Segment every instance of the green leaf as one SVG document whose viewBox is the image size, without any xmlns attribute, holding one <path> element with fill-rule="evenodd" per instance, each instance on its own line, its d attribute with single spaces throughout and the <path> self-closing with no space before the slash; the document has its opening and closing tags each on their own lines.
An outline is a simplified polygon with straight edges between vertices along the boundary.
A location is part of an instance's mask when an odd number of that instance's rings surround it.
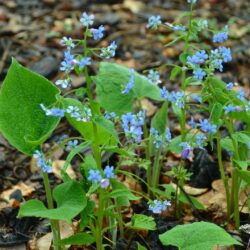
<svg viewBox="0 0 250 250">
<path fill-rule="evenodd" d="M 67 157 L 63 167 L 62 170 L 63 172 L 67 172 L 66 171 L 68 167 L 75 155 L 76 155 L 84 149 L 88 147 L 90 144 L 90 142 L 85 142 L 80 144 L 70 152 Z"/>
<path fill-rule="evenodd" d="M 66 114 L 66 117 L 70 124 L 72 124 L 86 140 L 90 141 L 94 141 L 96 138 L 99 145 L 115 145 L 117 144 L 117 140 L 118 138 L 114 131 L 113 123 L 111 122 L 104 123 L 103 121 L 104 117 L 101 121 L 100 118 L 93 118 L 95 122 L 97 125 L 97 138 L 94 137 L 94 132 L 93 123 L 92 121 L 86 122 L 78 121 L 74 118 L 71 118 L 69 114 Z M 70 98 L 65 98 L 63 101 L 64 110 L 65 109 L 69 106 L 75 106 L 79 108 L 80 110 L 84 110 L 84 107 L 82 103 L 77 100 Z M 96 108 L 96 112 L 98 112 L 98 108 Z M 107 127 L 111 129 L 111 131 L 108 130 Z"/>
<path fill-rule="evenodd" d="M 242 132 L 237 132 L 232 135 L 235 140 L 242 143 L 247 144 L 250 142 L 250 137 L 244 133 Z"/>
<path fill-rule="evenodd" d="M 162 106 L 157 112 L 153 118 L 151 122 L 151 127 L 156 129 L 159 133 L 160 134 L 166 133 L 165 132 L 167 124 L 168 108 L 168 102 L 165 102 Z"/>
<path fill-rule="evenodd" d="M 187 198 L 187 196 L 182 192 L 180 192 L 179 196 L 179 200 L 184 203 L 187 204 L 191 204 L 189 205 L 193 204 L 197 209 L 204 210 L 205 208 L 202 203 L 199 202 L 196 198 L 189 195 L 188 194 L 189 198 Z"/>
<path fill-rule="evenodd" d="M 248 184 L 250 184 L 250 171 L 238 170 L 238 172 L 237 170 L 238 174 L 242 180 L 243 180 Z"/>
<path fill-rule="evenodd" d="M 212 223 L 204 222 L 195 222 L 195 223 L 184 225 L 179 225 L 159 236 L 160 240 L 164 246 L 172 245 L 177 247 L 182 250 L 196 250 L 200 249 L 205 250 L 210 250 L 216 245 L 229 246 L 234 245 L 242 245 L 233 238 L 222 228 Z"/>
<path fill-rule="evenodd" d="M 153 217 L 144 215 L 142 214 L 134 214 L 131 219 L 132 223 L 129 227 L 136 230 L 156 230 L 156 224 Z"/>
<path fill-rule="evenodd" d="M 147 248 L 143 246 L 138 242 L 137 243 L 137 250 L 147 250 Z"/>
<path fill-rule="evenodd" d="M 40 107 L 41 102 L 47 107 L 51 107 L 56 101 L 56 97 L 61 92 L 52 83 L 43 77 L 29 70 L 22 66 L 14 59 L 12 59 L 12 63 L 2 86 L 0 93 L 0 131 L 9 142 L 20 151 L 29 155 L 32 155 L 37 147 L 46 140 L 56 127 L 61 119 L 57 117 L 47 117 L 44 112 Z"/>
<path fill-rule="evenodd" d="M 234 150 L 233 143 L 231 139 L 228 137 L 224 137 L 226 138 L 222 138 L 220 142 L 221 145 L 223 149 L 228 150 L 226 151 L 233 152 Z"/>
<path fill-rule="evenodd" d="M 178 75 L 182 72 L 182 68 L 179 66 L 175 66 L 171 71 L 170 76 L 170 80 L 175 80 Z"/>
<path fill-rule="evenodd" d="M 18 214 L 18 217 L 33 217 L 31 216 L 45 218 L 56 220 L 64 220 L 70 223 L 73 218 L 77 215 L 86 207 L 87 201 L 83 190 L 81 186 L 78 182 L 70 181 L 65 183 L 61 184 L 55 188 L 53 192 L 53 196 L 57 204 L 57 208 L 51 209 L 47 209 L 42 202 L 36 199 L 25 202 L 21 207 Z"/>
<path fill-rule="evenodd" d="M 71 236 L 67 238 L 60 240 L 59 245 L 82 245 L 86 246 L 90 245 L 95 242 L 95 238 L 90 234 L 86 233 L 78 233 L 76 234 Z"/>
<path fill-rule="evenodd" d="M 234 161 L 241 169 L 242 170 L 247 170 L 248 166 L 250 163 L 250 161 L 246 161 L 234 160 Z"/>
<path fill-rule="evenodd" d="M 109 193 L 108 197 L 113 198 L 125 197 L 129 200 L 138 200 L 141 198 L 139 197 L 138 197 L 133 194 L 127 189 L 117 189 Z"/>
<path fill-rule="evenodd" d="M 113 63 L 102 62 L 100 65 L 100 70 L 97 76 L 92 77 L 92 79 L 96 85 L 96 92 L 100 103 L 103 108 L 108 112 L 114 112 L 120 115 L 129 112 L 133 112 L 133 104 L 135 96 L 139 99 L 143 97 L 148 97 L 152 99 L 161 101 L 162 99 L 160 96 L 160 88 L 152 83 L 145 77 L 141 75 L 136 72 L 134 74 L 134 86 L 129 94 L 122 94 L 122 91 L 129 80 L 130 74 L 129 68 Z"/>
<path fill-rule="evenodd" d="M 220 120 L 222 113 L 223 115 L 223 106 L 219 103 L 218 102 L 214 104 L 213 105 L 210 112 L 211 114 L 211 119 L 213 123 L 214 124 L 218 125 L 219 121 L 219 118 Z"/>
</svg>

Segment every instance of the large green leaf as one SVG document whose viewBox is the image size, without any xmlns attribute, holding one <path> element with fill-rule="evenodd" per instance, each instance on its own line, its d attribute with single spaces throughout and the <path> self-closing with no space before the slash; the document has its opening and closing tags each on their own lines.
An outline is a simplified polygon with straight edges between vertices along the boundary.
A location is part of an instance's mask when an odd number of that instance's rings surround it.
<svg viewBox="0 0 250 250">
<path fill-rule="evenodd" d="M 164 246 L 170 245 L 177 246 L 181 250 L 196 250 L 200 249 L 205 250 L 210 250 L 216 245 L 228 246 L 233 245 L 242 245 L 229 235 L 225 230 L 218 226 L 212 223 L 204 222 L 195 222 L 195 223 L 184 225 L 179 225 L 159 236 L 160 240 Z"/>
<path fill-rule="evenodd" d="M 57 208 L 51 209 L 46 208 L 42 202 L 36 199 L 25 202 L 21 207 L 19 211 L 18 217 L 33 217 L 31 216 L 45 218 L 56 220 L 64 220 L 70 223 L 73 218 L 77 215 L 86 207 L 87 201 L 83 190 L 81 186 L 78 182 L 73 181 L 69 181 L 58 186 L 54 189 L 53 196 L 57 204 Z"/>
<path fill-rule="evenodd" d="M 47 107 L 52 106 L 56 101 L 56 96 L 61 92 L 52 83 L 43 77 L 29 70 L 22 66 L 14 59 L 12 59 L 12 63 L 2 86 L 0 93 L 0 130 L 10 143 L 12 145 L 22 152 L 31 155 L 37 147 L 39 145 L 45 141 L 55 128 L 61 118 L 55 117 L 47 117 L 44 112 L 40 107 L 41 102 Z"/>
<path fill-rule="evenodd" d="M 97 138 L 94 137 L 94 130 L 93 123 L 92 121 L 86 122 L 78 121 L 74 118 L 70 117 L 70 115 L 66 113 L 66 117 L 69 122 L 75 127 L 84 138 L 85 139 L 89 141 L 94 141 L 96 138 L 99 145 L 116 145 L 118 140 L 118 137 L 115 130 L 114 125 L 111 121 L 105 120 L 106 119 L 97 115 L 94 115 L 93 121 L 95 122 L 97 129 Z M 63 105 L 65 109 L 69 106 L 75 106 L 79 108 L 81 110 L 85 109 L 84 108 L 83 104 L 79 101 L 71 98 L 65 98 L 63 101 Z"/>
<path fill-rule="evenodd" d="M 135 72 L 134 79 L 134 86 L 129 94 L 122 94 L 122 91 L 129 80 L 130 74 L 129 68 L 113 63 L 104 62 L 100 64 L 100 70 L 97 76 L 93 77 L 92 78 L 96 85 L 96 91 L 99 101 L 101 105 L 106 111 L 111 112 L 115 112 L 118 114 L 123 114 L 129 112 L 133 112 L 133 106 L 134 98 L 136 97 L 140 99 L 143 97 L 148 97 L 155 100 L 162 100 L 160 96 L 160 91 L 159 87 L 153 84 L 145 77 Z"/>
<path fill-rule="evenodd" d="M 76 234 L 71 236 L 67 238 L 60 240 L 59 245 L 82 245 L 87 246 L 85 245 L 90 245 L 95 242 L 95 238 L 90 234 L 86 233 L 78 233 Z"/>
</svg>

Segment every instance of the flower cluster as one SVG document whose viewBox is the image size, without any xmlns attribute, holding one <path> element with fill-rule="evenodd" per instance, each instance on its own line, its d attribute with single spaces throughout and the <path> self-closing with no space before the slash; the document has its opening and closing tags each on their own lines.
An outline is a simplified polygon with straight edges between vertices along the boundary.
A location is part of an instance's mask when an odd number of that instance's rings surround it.
<svg viewBox="0 0 250 250">
<path fill-rule="evenodd" d="M 224 31 L 218 33 L 213 36 L 213 42 L 216 43 L 222 43 L 228 39 L 228 26 L 225 26 Z"/>
<path fill-rule="evenodd" d="M 44 154 L 40 151 L 38 150 L 37 149 L 33 155 L 34 158 L 37 159 L 37 166 L 42 169 L 43 172 L 47 172 L 48 173 L 52 172 L 51 164 L 52 164 L 51 160 L 46 160 Z"/>
<path fill-rule="evenodd" d="M 92 29 L 90 30 L 93 35 L 93 39 L 96 40 L 101 40 L 99 39 L 103 38 L 104 34 L 103 33 L 105 29 L 103 25 L 102 25 L 97 28 L 99 29 Z"/>
<path fill-rule="evenodd" d="M 195 67 L 199 65 L 204 63 L 209 57 L 205 50 L 200 50 L 202 51 L 198 51 L 192 56 L 188 56 L 187 59 L 187 63 L 192 66 Z"/>
<path fill-rule="evenodd" d="M 153 140 L 153 143 L 158 150 L 163 144 L 164 143 L 168 145 L 170 143 L 171 139 L 172 138 L 171 133 L 169 128 L 166 128 L 165 135 L 159 135 L 159 133 L 155 128 L 151 128 L 150 131 L 150 135 Z"/>
<path fill-rule="evenodd" d="M 199 119 L 199 123 L 198 126 L 200 126 L 201 130 L 206 133 L 209 134 L 215 134 L 217 131 L 217 126 L 213 124 L 209 123 L 210 122 L 206 119 L 202 120 L 203 119 Z"/>
<path fill-rule="evenodd" d="M 161 97 L 162 98 L 169 101 L 173 104 L 182 109 L 185 107 L 186 97 L 186 96 L 184 91 L 177 92 L 173 91 L 170 94 L 168 91 L 165 86 L 161 89 L 160 93 Z"/>
<path fill-rule="evenodd" d="M 166 201 L 157 200 L 153 200 L 153 201 L 149 203 L 149 207 L 148 209 L 154 213 L 157 214 L 159 214 L 167 210 L 168 207 L 172 205 L 171 204 L 170 202 L 166 200 Z"/>
<path fill-rule="evenodd" d="M 71 140 L 67 142 L 66 145 L 66 151 L 71 151 L 71 150 L 76 148 L 78 144 L 78 140 Z"/>
<path fill-rule="evenodd" d="M 101 188 L 105 188 L 109 186 L 110 184 L 110 179 L 115 177 L 114 171 L 114 167 L 112 166 L 106 166 L 103 172 L 104 172 L 104 179 L 102 176 L 99 170 L 95 170 L 91 169 L 89 172 L 88 181 L 91 181 L 96 184 L 100 183 Z"/>
<path fill-rule="evenodd" d="M 89 108 L 85 106 L 80 110 L 81 109 L 75 106 L 68 106 L 65 112 L 69 114 L 71 118 L 75 118 L 77 121 L 81 121 L 86 122 L 90 121 L 90 120 L 92 116 L 91 110 Z"/>
<path fill-rule="evenodd" d="M 140 111 L 140 112 L 136 114 L 128 113 L 124 115 L 122 115 L 122 126 L 125 133 L 128 138 L 131 139 L 136 142 L 140 142 L 143 134 L 142 127 L 144 123 L 145 117 L 145 111 Z"/>
<path fill-rule="evenodd" d="M 114 57 L 116 52 L 117 46 L 115 41 L 113 41 L 107 48 L 103 48 L 102 47 L 100 56 L 106 59 L 111 59 L 109 58 Z"/>
</svg>

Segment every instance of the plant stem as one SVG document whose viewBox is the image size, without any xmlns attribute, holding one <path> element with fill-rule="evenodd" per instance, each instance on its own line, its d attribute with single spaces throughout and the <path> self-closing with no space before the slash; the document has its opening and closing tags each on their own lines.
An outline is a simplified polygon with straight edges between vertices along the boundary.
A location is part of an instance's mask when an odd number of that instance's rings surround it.
<svg viewBox="0 0 250 250">
<path fill-rule="evenodd" d="M 99 205 L 97 215 L 97 220 L 96 237 L 96 242 L 97 250 L 103 250 L 102 240 L 103 238 L 102 228 L 103 222 L 103 214 L 105 206 L 104 189 L 103 191 L 100 187 L 99 190 Z"/>
<path fill-rule="evenodd" d="M 152 188 L 156 188 L 158 186 L 159 182 L 160 173 L 161 167 L 159 163 L 160 161 L 160 159 L 162 148 L 161 146 L 157 151 L 155 157 L 153 166 L 152 181 Z"/>
<path fill-rule="evenodd" d="M 227 207 L 227 212 L 228 220 L 230 217 L 230 192 L 229 188 L 228 179 L 225 173 L 222 160 L 222 150 L 220 142 L 220 133 L 218 129 L 217 136 L 217 153 L 219 169 L 221 177 L 223 181 L 226 195 Z"/>
<path fill-rule="evenodd" d="M 56 220 L 50 220 L 52 234 L 53 236 L 53 242 L 54 248 L 55 250 L 59 250 L 62 249 L 58 246 L 58 242 L 60 241 L 60 231 L 59 222 Z M 48 174 L 46 172 L 42 172 L 44 185 L 45 187 L 46 196 L 48 204 L 48 207 L 49 209 L 53 209 L 54 208 L 52 195 L 51 188 L 49 182 Z"/>
</svg>

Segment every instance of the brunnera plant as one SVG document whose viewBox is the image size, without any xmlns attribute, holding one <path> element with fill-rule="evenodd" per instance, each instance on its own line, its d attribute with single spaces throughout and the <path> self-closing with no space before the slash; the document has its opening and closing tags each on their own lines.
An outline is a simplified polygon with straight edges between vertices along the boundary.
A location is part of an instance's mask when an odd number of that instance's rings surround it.
<svg viewBox="0 0 250 250">
<path fill-rule="evenodd" d="M 184 42 L 184 50 L 180 57 L 180 65 L 162 65 L 158 70 L 162 70 L 166 67 L 171 67 L 170 80 L 180 83 L 180 91 L 169 92 L 163 84 L 161 88 L 160 73 L 155 69 L 149 69 L 147 77 L 133 70 L 114 63 L 100 62 L 98 75 L 90 76 L 89 67 L 95 59 L 109 59 L 114 56 L 117 46 L 115 40 L 106 48 L 88 48 L 88 39 L 100 40 L 104 37 L 105 27 L 92 28 L 95 17 L 84 12 L 80 20 L 84 28 L 84 39 L 80 40 L 64 37 L 60 42 L 66 49 L 60 69 L 65 73 L 65 77 L 56 81 L 55 85 L 43 77 L 23 67 L 14 58 L 0 92 L 0 131 L 12 145 L 20 151 L 37 159 L 37 165 L 42 172 L 47 199 L 48 208 L 39 200 L 29 200 L 21 206 L 18 217 L 32 216 L 50 219 L 54 249 L 64 249 L 64 245 L 89 245 L 95 243 L 98 250 L 109 246 L 114 247 L 118 238 L 123 237 L 132 230 L 156 230 L 156 224 L 153 217 L 140 214 L 133 214 L 131 221 L 124 223 L 122 215 L 124 208 L 129 207 L 131 201 L 146 200 L 151 214 L 160 214 L 171 205 L 171 193 L 175 193 L 174 204 L 177 216 L 180 216 L 182 204 L 191 202 L 197 209 L 205 209 L 196 199 L 183 192 L 183 184 L 189 180 L 190 174 L 184 167 L 184 160 L 191 157 L 194 148 L 204 149 L 207 145 L 216 146 L 221 177 L 223 181 L 227 198 L 228 221 L 233 220 L 237 228 L 240 224 L 239 211 L 239 190 L 250 183 L 248 168 L 249 162 L 250 102 L 245 98 L 243 90 L 235 91 L 233 83 L 226 83 L 215 77 L 214 72 L 223 70 L 223 64 L 232 61 L 230 48 L 218 45 L 228 39 L 229 28 L 227 26 L 221 31 L 208 30 L 208 21 L 193 17 L 193 7 L 196 1 L 189 0 L 190 12 L 186 17 L 185 24 L 177 24 L 163 23 L 160 16 L 149 17 L 147 28 L 155 30 L 160 27 L 176 31 L 176 38 L 168 46 L 177 42 Z M 221 228 L 211 223 L 197 222 L 186 226 L 179 226 L 161 235 L 160 239 L 163 245 L 171 244 L 183 249 L 210 249 L 216 244 L 228 245 L 240 244 Z M 79 137 L 64 137 L 59 144 L 69 152 L 61 172 L 63 183 L 51 190 L 48 175 L 51 171 L 51 161 L 46 153 L 42 153 L 42 145 L 53 132 L 63 117 L 79 132 Z M 163 159 L 169 151 L 180 154 L 182 159 L 177 167 L 173 167 L 168 173 L 177 184 L 177 188 L 170 184 L 162 186 L 159 181 Z M 80 218 L 79 231 L 69 238 L 61 239 L 59 221 L 64 220 L 70 224 L 76 217 Z M 130 190 L 118 179 L 119 174 L 126 175 L 146 184 L 147 194 Z M 142 109 L 142 101 L 145 97 L 163 104 L 150 121 L 150 128 L 146 122 L 146 111 Z M 83 160 L 80 169 L 83 180 L 74 180 L 66 173 L 71 160 L 77 155 Z M 207 52 L 199 42 L 199 34 L 204 30 L 213 32 L 213 43 L 219 46 Z M 139 165 L 147 171 L 147 179 L 143 180 L 138 176 L 118 168 L 122 163 Z M 222 156 L 222 149 L 226 149 L 230 153 L 233 166 L 231 186 L 223 167 Z M 181 135 L 173 137 L 168 122 L 169 109 L 174 112 L 181 128 Z M 86 77 L 86 88 L 70 89 L 72 72 Z M 119 159 L 115 167 L 103 163 L 104 153 L 118 153 Z M 235 131 L 234 126 L 235 121 L 242 121 L 245 125 L 245 131 Z M 204 119 L 197 121 L 188 114 L 191 109 L 193 113 L 203 114 Z M 199 93 L 187 94 L 187 88 L 200 86 Z M 227 129 L 229 136 L 221 138 L 221 129 Z M 75 53 L 76 46 L 84 49 L 82 54 Z M 91 148 L 91 153 L 86 155 L 81 152 L 87 148 Z M 92 198 L 94 193 L 98 195 L 98 206 Z M 201 232 L 198 236 L 192 237 L 197 229 Z M 183 235 L 188 239 L 190 244 L 186 245 Z M 144 248 L 138 243 L 139 250 Z M 145 154 L 140 155 L 141 149 Z M 95 93 L 92 91 L 95 84 Z M 120 140 L 125 136 L 126 140 Z"/>
</svg>

